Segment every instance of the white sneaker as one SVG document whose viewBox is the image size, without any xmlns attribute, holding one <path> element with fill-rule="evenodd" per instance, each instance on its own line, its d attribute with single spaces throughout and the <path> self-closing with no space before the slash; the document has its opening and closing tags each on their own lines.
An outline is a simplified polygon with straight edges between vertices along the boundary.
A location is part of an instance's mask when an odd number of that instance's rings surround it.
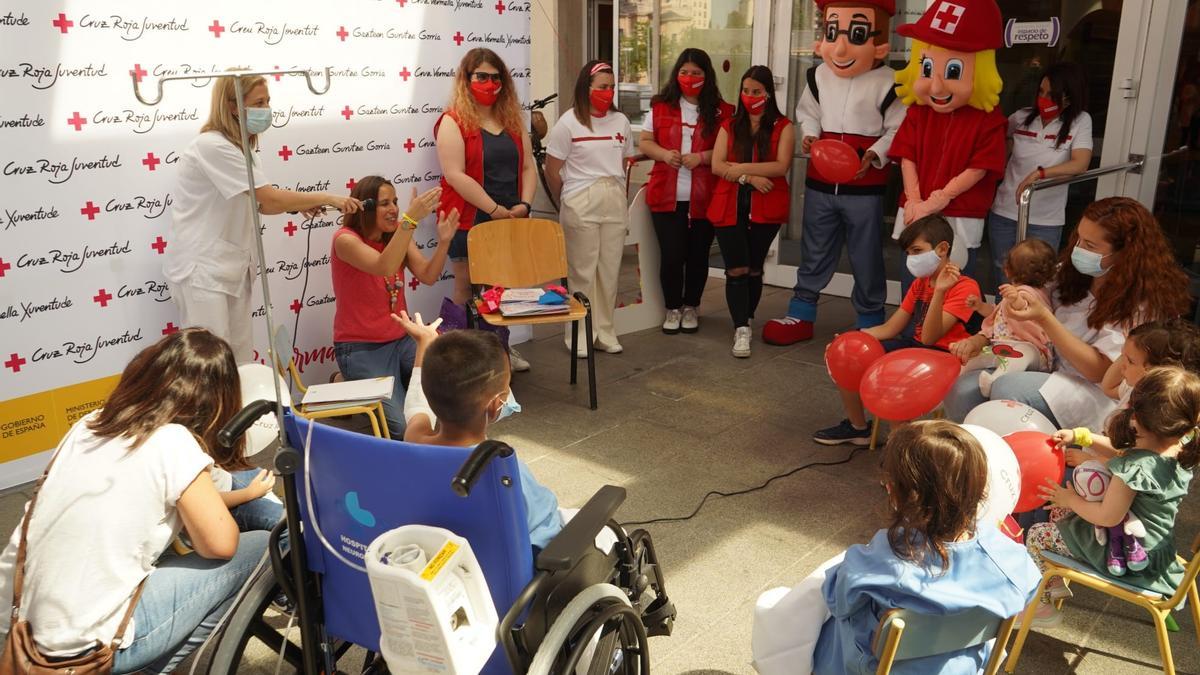
<svg viewBox="0 0 1200 675">
<path fill-rule="evenodd" d="M 515 348 L 510 348 L 509 352 L 511 368 L 513 372 L 520 372 L 529 371 L 531 367 L 529 362 L 523 358 Z"/>
<path fill-rule="evenodd" d="M 598 338 L 594 343 L 594 348 L 610 354 L 619 354 L 623 352 L 623 346 L 618 341 L 614 340 L 611 343 Z"/>
<path fill-rule="evenodd" d="M 750 345 L 752 333 L 750 327 L 745 326 L 736 328 L 732 352 L 733 356 L 740 358 L 746 358 L 750 356 L 751 352 Z"/>
<path fill-rule="evenodd" d="M 698 330 L 698 317 L 697 308 L 688 306 L 682 307 L 682 314 L 680 330 L 685 333 L 696 333 Z"/>
<path fill-rule="evenodd" d="M 682 315 L 680 309 L 668 309 L 666 315 L 665 319 L 662 325 L 662 331 L 667 334 L 677 334 L 680 330 Z"/>
<path fill-rule="evenodd" d="M 1053 603 L 1043 602 L 1039 602 L 1030 627 L 1039 628 L 1053 628 L 1061 625 L 1063 618 L 1062 613 L 1055 607 Z"/>
</svg>

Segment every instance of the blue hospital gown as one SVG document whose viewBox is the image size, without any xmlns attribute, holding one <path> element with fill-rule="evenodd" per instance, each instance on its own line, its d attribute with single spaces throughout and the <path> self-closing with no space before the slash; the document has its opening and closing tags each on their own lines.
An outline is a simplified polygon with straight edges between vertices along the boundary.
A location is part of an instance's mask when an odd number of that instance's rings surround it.
<svg viewBox="0 0 1200 675">
<path fill-rule="evenodd" d="M 949 567 L 943 574 L 937 565 L 927 569 L 897 557 L 889 546 L 886 529 L 877 532 L 869 544 L 849 547 L 842 563 L 829 570 L 822 590 L 832 616 L 823 624 L 814 654 L 814 674 L 875 673 L 877 662 L 870 647 L 881 616 L 888 610 L 899 607 L 925 614 L 952 614 L 979 606 L 1005 619 L 1022 611 L 1034 596 L 1041 575 L 1024 548 L 1005 537 L 997 528 L 985 527 L 971 540 L 948 544 Z M 981 671 L 990 654 L 993 640 L 980 646 L 936 656 L 897 662 L 891 672 L 899 674 L 974 675 Z"/>
<path fill-rule="evenodd" d="M 522 493 L 527 511 L 527 521 L 531 545 L 543 550 L 548 544 L 564 527 L 564 521 L 559 511 L 558 502 L 554 493 L 539 483 L 524 462 L 518 458 L 517 462 L 519 469 Z"/>
</svg>

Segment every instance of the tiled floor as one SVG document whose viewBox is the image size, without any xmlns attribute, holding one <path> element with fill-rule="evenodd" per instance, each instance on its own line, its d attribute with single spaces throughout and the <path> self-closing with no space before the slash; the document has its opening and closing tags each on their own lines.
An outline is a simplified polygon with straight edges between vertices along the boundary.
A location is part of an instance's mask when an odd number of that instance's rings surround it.
<svg viewBox="0 0 1200 675">
<path fill-rule="evenodd" d="M 512 445 L 565 506 L 579 506 L 604 483 L 626 486 L 629 496 L 619 516 L 624 522 L 689 514 L 708 490 L 743 490 L 807 462 L 843 460 L 849 450 L 815 445 L 808 439 L 812 429 L 840 419 L 836 394 L 825 373 L 821 353 L 830 336 L 853 325 L 853 312 L 846 300 L 828 298 L 822 305 L 818 336 L 811 342 L 784 349 L 755 343 L 753 357 L 742 360 L 729 356 L 732 337 L 720 281 L 714 278 L 707 293 L 699 334 L 667 336 L 656 330 L 622 337 L 624 355 L 598 354 L 599 411 L 587 410 L 586 379 L 574 388 L 567 384 L 569 361 L 558 332 L 544 332 L 520 350 L 534 370 L 514 377 L 513 386 L 524 412 L 495 427 L 496 436 Z M 866 541 L 883 522 L 881 493 L 875 478 L 879 458 L 864 450 L 846 464 L 810 468 L 746 496 L 711 499 L 693 520 L 650 525 L 679 615 L 674 635 L 651 640 L 653 672 L 667 674 L 750 673 L 750 635 L 753 600 L 766 588 L 794 583 L 847 545 Z M 1024 673 L 1160 673 L 1152 626 L 1139 612 L 1084 589 L 1068 604 L 1062 628 L 1032 634 L 1018 670 Z M 1189 615 L 1179 614 L 1182 631 L 1171 635 L 1178 672 L 1200 673 L 1200 651 Z M 1200 528 L 1200 500 L 1186 501 L 1178 525 L 1179 540 L 1185 547 Z M 758 316 L 773 317 L 785 308 L 789 291 L 768 288 Z M 0 526 L 16 523 L 24 496 L 12 495 L 0 499 Z M 274 672 L 275 659 L 263 649 L 255 649 L 246 672 Z"/>
</svg>

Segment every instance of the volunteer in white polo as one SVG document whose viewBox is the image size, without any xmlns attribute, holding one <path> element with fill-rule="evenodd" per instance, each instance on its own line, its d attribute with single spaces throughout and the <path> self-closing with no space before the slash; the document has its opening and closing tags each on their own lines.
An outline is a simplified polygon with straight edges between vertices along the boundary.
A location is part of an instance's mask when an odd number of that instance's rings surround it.
<svg viewBox="0 0 1200 675">
<path fill-rule="evenodd" d="M 580 335 L 577 357 L 586 357 L 586 340 L 593 339 L 596 348 L 614 354 L 622 351 L 614 326 L 618 277 L 627 229 L 627 205 L 625 181 L 625 159 L 635 154 L 629 119 L 614 108 L 615 80 L 611 64 L 592 60 L 581 69 L 574 91 L 574 108 L 562 114 L 549 135 L 545 171 L 551 192 L 558 196 L 568 258 L 568 285 L 571 292 L 581 291 L 591 300 L 593 315 L 593 336 Z M 566 347 L 571 348 L 571 329 L 568 324 L 565 335 Z"/>
<path fill-rule="evenodd" d="M 250 300 L 254 261 L 254 228 L 233 76 L 214 80 L 209 117 L 198 135 L 183 152 L 179 162 L 170 233 L 163 269 L 174 301 L 181 311 L 181 326 L 202 326 L 230 343 L 238 362 L 250 361 L 253 353 Z M 272 186 L 254 156 L 255 193 L 262 215 L 304 211 L 307 216 L 328 205 L 350 214 L 362 208 L 358 200 L 326 193 L 293 192 Z M 257 148 L 258 136 L 271 126 L 270 96 L 264 76 L 243 78 L 245 122 L 251 146 Z"/>
</svg>

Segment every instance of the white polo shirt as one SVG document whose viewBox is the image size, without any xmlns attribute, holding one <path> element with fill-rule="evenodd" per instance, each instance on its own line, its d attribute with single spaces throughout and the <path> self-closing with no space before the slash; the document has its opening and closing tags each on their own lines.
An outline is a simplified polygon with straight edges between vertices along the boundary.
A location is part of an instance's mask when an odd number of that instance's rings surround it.
<svg viewBox="0 0 1200 675">
<path fill-rule="evenodd" d="M 610 177 L 624 181 L 624 159 L 637 153 L 628 118 L 620 112 L 610 110 L 603 118 L 591 117 L 592 128 L 588 129 L 577 118 L 573 110 L 567 110 L 559 118 L 548 136 L 547 151 L 549 155 L 565 162 L 561 174 L 563 183 L 562 194 L 564 198 L 590 185 L 599 179 Z"/>
<path fill-rule="evenodd" d="M 680 155 L 686 155 L 692 153 L 692 137 L 696 127 L 699 123 L 698 105 L 689 102 L 681 96 L 679 103 L 683 127 L 681 135 L 681 142 Z M 681 165 L 678 169 L 676 188 L 676 201 L 691 201 L 691 170 Z M 653 134 L 654 130 L 653 121 L 653 108 L 645 113 L 642 129 Z"/>
<path fill-rule="evenodd" d="M 1057 118 L 1045 127 L 1039 115 L 1028 126 L 1023 123 L 1033 109 L 1026 107 L 1008 117 L 1008 134 L 1013 144 L 1003 180 L 999 186 L 991 210 L 998 215 L 1015 220 L 1018 216 L 1016 191 L 1022 180 L 1039 167 L 1052 167 L 1068 161 L 1074 149 L 1093 149 L 1092 120 L 1086 112 L 1082 112 L 1073 120 L 1068 136 L 1060 146 L 1054 147 L 1062 123 L 1061 118 Z M 1047 226 L 1060 226 L 1065 224 L 1065 212 L 1069 186 L 1065 185 L 1035 192 L 1028 217 L 1031 224 Z"/>
<path fill-rule="evenodd" d="M 1056 354 L 1055 369 L 1039 391 L 1057 420 L 1060 428 L 1086 427 L 1092 429 L 1103 429 L 1106 418 L 1117 407 L 1117 403 L 1105 395 L 1099 384 L 1089 381 L 1067 360 Z M 1055 318 L 1071 333 L 1113 361 L 1120 356 L 1126 337 L 1124 330 L 1119 326 L 1107 324 L 1095 329 L 1088 327 L 1087 319 L 1095 304 L 1095 297 L 1090 293 L 1081 301 L 1072 305 L 1062 305 L 1056 289 L 1046 289 L 1050 291 Z"/>
</svg>

